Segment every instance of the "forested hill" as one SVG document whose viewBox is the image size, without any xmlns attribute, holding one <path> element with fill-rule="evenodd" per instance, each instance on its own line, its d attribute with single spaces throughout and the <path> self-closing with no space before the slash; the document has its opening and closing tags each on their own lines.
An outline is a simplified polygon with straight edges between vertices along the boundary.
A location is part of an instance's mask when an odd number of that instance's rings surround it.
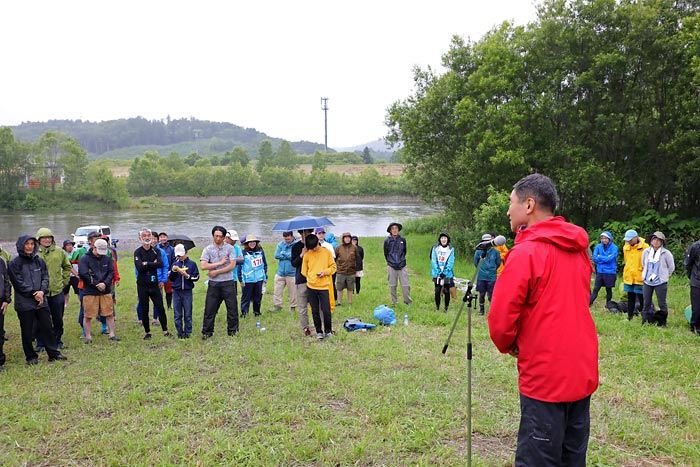
<svg viewBox="0 0 700 467">
<path fill-rule="evenodd" d="M 203 155 L 220 154 L 229 151 L 238 146 L 248 150 L 250 154 L 256 154 L 261 141 L 270 139 L 276 147 L 283 139 L 269 137 L 264 133 L 251 128 L 244 128 L 230 123 L 214 122 L 194 119 L 160 120 L 148 120 L 141 117 L 134 118 L 95 122 L 76 120 L 51 120 L 47 122 L 26 122 L 11 128 L 17 140 L 28 142 L 35 142 L 47 131 L 58 131 L 76 139 L 92 158 L 108 157 L 117 159 L 138 156 L 149 150 L 157 151 L 164 156 L 174 151 L 183 156 L 193 153 Z M 312 154 L 317 150 L 324 150 L 324 145 L 305 141 L 289 142 L 295 151 L 302 154 Z"/>
</svg>

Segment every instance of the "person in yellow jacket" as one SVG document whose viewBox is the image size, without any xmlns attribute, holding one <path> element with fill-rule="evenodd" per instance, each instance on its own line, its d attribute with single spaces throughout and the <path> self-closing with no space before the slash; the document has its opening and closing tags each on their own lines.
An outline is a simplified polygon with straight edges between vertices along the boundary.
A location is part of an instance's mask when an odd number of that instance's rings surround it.
<svg viewBox="0 0 700 467">
<path fill-rule="evenodd" d="M 632 320 L 635 314 L 636 301 L 639 300 L 640 305 L 639 310 L 643 309 L 644 305 L 643 292 L 643 282 L 642 273 L 643 269 L 642 258 L 643 251 L 650 246 L 640 237 L 636 231 L 631 229 L 626 231 L 624 238 L 625 244 L 623 248 L 624 261 L 625 263 L 623 273 L 624 290 L 628 295 L 628 320 Z"/>
<path fill-rule="evenodd" d="M 499 277 L 504 267 L 505 263 L 505 257 L 509 250 L 505 244 L 503 245 L 495 245 L 492 247 L 499 252 L 500 258 L 500 264 L 496 272 L 496 277 Z M 488 232 L 491 238 L 496 238 L 496 233 L 492 231 Z"/>
<path fill-rule="evenodd" d="M 307 292 L 308 302 L 312 309 L 312 316 L 318 339 L 323 339 L 333 335 L 331 316 L 331 305 L 329 289 L 332 285 L 332 277 L 337 268 L 334 260 L 329 250 L 321 246 L 317 235 L 311 234 L 304 239 L 307 250 L 303 257 L 301 273 L 307 280 Z"/>
</svg>

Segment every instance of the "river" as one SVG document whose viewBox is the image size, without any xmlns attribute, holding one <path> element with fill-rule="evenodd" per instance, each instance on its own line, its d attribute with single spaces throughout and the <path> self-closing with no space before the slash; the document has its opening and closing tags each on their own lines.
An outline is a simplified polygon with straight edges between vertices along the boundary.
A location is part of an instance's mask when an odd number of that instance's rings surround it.
<svg viewBox="0 0 700 467">
<path fill-rule="evenodd" d="M 388 223 L 395 221 L 400 222 L 437 213 L 437 209 L 415 200 L 395 199 L 351 200 L 343 203 L 340 198 L 319 198 L 318 203 L 310 199 L 292 200 L 271 198 L 227 201 L 219 199 L 170 199 L 173 205 L 167 208 L 141 209 L 96 212 L 86 212 L 74 206 L 70 210 L 55 213 L 23 211 L 0 212 L 0 243 L 14 255 L 16 251 L 14 244 L 19 236 L 26 233 L 34 235 L 39 227 L 51 228 L 58 243 L 69 238 L 78 226 L 95 224 L 111 226 L 113 238 L 119 239 L 119 249 L 137 247 L 137 232 L 142 226 L 172 234 L 185 234 L 192 238 L 199 247 L 211 242 L 211 229 L 215 224 L 237 230 L 240 236 L 254 234 L 262 238 L 263 242 L 275 243 L 281 239 L 281 233 L 270 231 L 276 222 L 301 215 L 322 216 L 329 218 L 335 225 L 327 229 L 339 237 L 342 232 L 348 231 L 360 237 L 370 237 L 385 236 Z"/>
</svg>

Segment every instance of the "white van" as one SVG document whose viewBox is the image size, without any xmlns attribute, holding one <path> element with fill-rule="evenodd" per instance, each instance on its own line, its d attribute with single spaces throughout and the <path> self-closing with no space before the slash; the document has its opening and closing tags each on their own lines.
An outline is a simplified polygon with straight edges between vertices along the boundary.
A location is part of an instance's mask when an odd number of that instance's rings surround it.
<svg viewBox="0 0 700 467">
<path fill-rule="evenodd" d="M 79 227 L 72 236 L 77 248 L 88 245 L 87 239 L 87 235 L 91 232 L 96 231 L 102 235 L 106 235 L 108 238 L 108 244 L 111 244 L 111 231 L 109 226 L 89 225 Z"/>
</svg>

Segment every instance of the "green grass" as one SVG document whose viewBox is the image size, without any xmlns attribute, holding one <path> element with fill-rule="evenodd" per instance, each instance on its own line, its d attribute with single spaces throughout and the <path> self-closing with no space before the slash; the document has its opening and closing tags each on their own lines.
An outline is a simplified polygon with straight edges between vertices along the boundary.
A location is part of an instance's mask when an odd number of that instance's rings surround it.
<svg viewBox="0 0 700 467">
<path fill-rule="evenodd" d="M 224 308 L 218 316 L 215 337 L 208 341 L 167 339 L 156 332 L 151 342 L 142 341 L 142 329 L 135 327 L 135 289 L 128 251 L 123 253 L 120 263 L 123 280 L 118 292 L 117 331 L 124 341 L 115 344 L 98 335 L 90 347 L 80 343 L 75 296 L 65 316 L 68 363 L 47 363 L 45 353 L 37 367 L 25 367 L 15 311 L 7 311 L 7 370 L 0 375 L 0 466 L 162 466 L 166 465 L 325 466 L 465 466 L 467 405 L 466 314 L 461 321 L 446 355 L 440 353 L 460 301 L 447 314 L 434 312 L 427 254 L 434 236 L 408 237 L 413 306 L 396 306 L 399 326 L 349 333 L 342 329 L 343 320 L 353 316 L 372 323 L 372 308 L 389 300 L 380 239 L 364 239 L 366 257 L 362 291 L 351 306 L 338 307 L 332 319 L 339 334 L 326 342 L 302 336 L 296 316 L 287 311 L 272 313 L 271 283 L 263 302 L 262 332 L 257 331 L 252 316 L 241 321 L 241 333 L 233 339 L 226 335 Z M 700 341 L 689 334 L 682 312 L 688 301 L 688 281 L 675 276 L 671 283 L 669 327 L 665 329 L 645 327 L 603 310 L 600 296 L 593 310 L 600 338 L 601 388 L 593 395 L 589 466 L 661 466 L 700 465 L 700 369 L 697 358 Z M 484 317 L 473 316 L 473 434 L 474 466 L 511 466 L 519 415 L 515 359 L 498 353 L 490 341 Z M 195 290 L 195 338 L 201 328 L 205 284 L 200 281 Z M 456 271 L 459 278 L 472 276 L 462 250 Z M 401 325 L 403 313 L 409 313 L 409 327 Z"/>
</svg>

